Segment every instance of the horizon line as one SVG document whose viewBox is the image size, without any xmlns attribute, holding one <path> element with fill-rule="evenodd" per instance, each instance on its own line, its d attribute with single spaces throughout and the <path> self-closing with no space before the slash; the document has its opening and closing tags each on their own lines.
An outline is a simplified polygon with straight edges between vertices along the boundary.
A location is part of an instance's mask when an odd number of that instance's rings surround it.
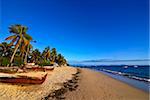
<svg viewBox="0 0 150 100">
<path fill-rule="evenodd" d="M 79 61 L 75 60 L 77 61 L 73 60 L 72 61 L 70 60 L 69 62 L 126 62 L 139 61 L 150 61 L 150 59 L 127 59 L 129 60 L 125 59 L 116 60 L 110 59 L 99 59 L 95 60 L 85 60 Z"/>
</svg>

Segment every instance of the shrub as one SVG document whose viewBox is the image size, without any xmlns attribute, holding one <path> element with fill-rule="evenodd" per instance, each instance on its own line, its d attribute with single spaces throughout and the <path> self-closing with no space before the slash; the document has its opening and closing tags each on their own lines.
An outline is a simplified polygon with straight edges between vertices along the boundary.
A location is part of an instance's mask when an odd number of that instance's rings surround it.
<svg viewBox="0 0 150 100">
<path fill-rule="evenodd" d="M 2 57 L 0 57 L 0 66 L 2 66 Z"/>
<path fill-rule="evenodd" d="M 43 60 L 39 62 L 38 65 L 41 66 L 51 66 L 52 64 L 51 65 L 50 61 Z"/>
<path fill-rule="evenodd" d="M 13 65 L 16 66 L 20 66 L 24 64 L 24 63 L 21 57 L 15 57 L 14 60 Z"/>
<path fill-rule="evenodd" d="M 1 57 L 0 60 L 0 65 L 3 66 L 7 66 L 9 63 L 9 58 L 5 57 Z"/>
</svg>

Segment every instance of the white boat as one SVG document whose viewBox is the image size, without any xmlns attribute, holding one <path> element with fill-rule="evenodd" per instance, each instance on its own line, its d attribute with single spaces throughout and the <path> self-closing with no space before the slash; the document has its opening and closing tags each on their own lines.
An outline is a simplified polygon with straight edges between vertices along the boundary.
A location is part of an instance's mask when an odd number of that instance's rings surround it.
<svg viewBox="0 0 150 100">
<path fill-rule="evenodd" d="M 128 66 L 124 66 L 124 68 L 128 68 Z"/>
<path fill-rule="evenodd" d="M 135 65 L 134 68 L 137 68 L 139 66 Z"/>
</svg>

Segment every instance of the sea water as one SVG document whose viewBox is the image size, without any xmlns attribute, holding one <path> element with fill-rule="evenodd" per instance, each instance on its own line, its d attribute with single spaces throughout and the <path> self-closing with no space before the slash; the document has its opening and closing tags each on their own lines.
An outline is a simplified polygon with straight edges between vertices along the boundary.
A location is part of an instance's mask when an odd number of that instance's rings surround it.
<svg viewBox="0 0 150 100">
<path fill-rule="evenodd" d="M 106 74 L 111 77 L 124 82 L 135 87 L 145 91 L 148 92 L 149 92 L 150 78 L 149 72 L 150 70 L 150 66 L 148 65 L 102 65 L 98 66 L 100 65 L 93 66 L 87 65 L 89 66 L 83 65 L 85 66 L 79 65 L 81 66 L 76 65 L 76 67 L 87 68 L 89 68 L 103 73 Z"/>
</svg>

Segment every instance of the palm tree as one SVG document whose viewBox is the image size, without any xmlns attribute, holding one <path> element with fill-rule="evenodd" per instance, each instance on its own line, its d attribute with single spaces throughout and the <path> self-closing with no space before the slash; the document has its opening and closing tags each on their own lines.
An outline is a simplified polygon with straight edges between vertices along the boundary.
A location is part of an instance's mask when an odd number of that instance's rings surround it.
<svg viewBox="0 0 150 100">
<path fill-rule="evenodd" d="M 27 62 L 28 55 L 30 50 L 33 48 L 31 44 L 28 44 L 26 47 L 26 52 L 24 62 L 25 65 Z"/>
<path fill-rule="evenodd" d="M 11 46 L 14 44 L 15 44 L 15 46 L 14 51 L 12 57 L 11 55 L 10 64 L 12 65 L 13 60 L 16 53 L 19 47 L 19 45 L 20 47 L 22 43 L 22 46 L 25 46 L 29 44 L 30 43 L 30 39 L 33 38 L 26 33 L 28 29 L 27 27 L 20 25 L 16 24 L 18 25 L 13 25 L 9 27 L 10 34 L 11 32 L 13 35 L 6 38 L 6 40 L 11 40 L 10 44 L 8 45 Z"/>
<path fill-rule="evenodd" d="M 52 48 L 51 53 L 51 61 L 53 64 L 56 60 L 57 54 L 56 48 Z"/>
<path fill-rule="evenodd" d="M 38 63 L 41 57 L 41 52 L 37 49 L 36 49 L 32 51 L 31 56 L 31 62 Z"/>
<path fill-rule="evenodd" d="M 10 57 L 10 56 L 12 53 L 12 48 L 9 46 L 8 46 L 7 42 L 2 42 L 0 45 L 0 56 L 5 57 Z"/>
<path fill-rule="evenodd" d="M 65 58 L 60 54 L 58 54 L 57 57 L 56 62 L 57 62 L 59 66 L 67 64 L 67 62 Z"/>
<path fill-rule="evenodd" d="M 4 42 L 0 44 L 0 56 L 4 56 L 6 51 L 6 48 L 8 44 L 5 42 L 4 44 Z"/>
<path fill-rule="evenodd" d="M 44 51 L 43 52 L 43 56 L 47 61 L 50 60 L 51 55 L 50 48 L 51 47 L 46 47 Z"/>
</svg>

